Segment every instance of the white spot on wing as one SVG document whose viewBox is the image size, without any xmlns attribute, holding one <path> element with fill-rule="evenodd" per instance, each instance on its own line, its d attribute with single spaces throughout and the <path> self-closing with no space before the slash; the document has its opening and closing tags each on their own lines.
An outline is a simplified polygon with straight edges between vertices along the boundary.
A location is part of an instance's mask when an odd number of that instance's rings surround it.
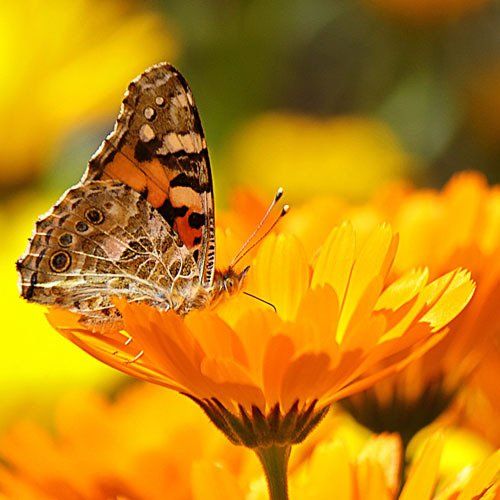
<svg viewBox="0 0 500 500">
<path fill-rule="evenodd" d="M 162 147 L 158 151 L 159 154 L 163 154 L 174 153 L 179 151 L 183 149 L 183 147 L 179 139 L 178 135 L 174 132 L 170 132 L 163 136 Z"/>
<path fill-rule="evenodd" d="M 166 73 L 164 77 L 163 78 L 159 78 L 155 80 L 154 85 L 156 87 L 160 87 L 164 85 L 171 79 L 173 75 L 170 73 Z"/>
<path fill-rule="evenodd" d="M 176 97 L 179 103 L 182 107 L 188 107 L 189 103 L 187 96 L 184 92 L 179 94 Z"/>
<path fill-rule="evenodd" d="M 143 124 L 139 130 L 139 134 L 140 140 L 144 142 L 148 142 L 154 139 L 155 137 L 155 133 L 151 126 L 148 124 Z"/>
<path fill-rule="evenodd" d="M 144 114 L 145 118 L 149 120 L 153 119 L 156 113 L 154 109 L 151 107 L 149 106 L 144 109 Z"/>
<path fill-rule="evenodd" d="M 188 153 L 199 153 L 203 148 L 203 141 L 199 134 L 192 132 L 185 134 L 178 134 L 174 132 L 171 132 L 163 136 L 162 147 L 158 150 L 158 154 L 163 154 L 174 153 L 180 151 L 185 151 Z"/>
</svg>

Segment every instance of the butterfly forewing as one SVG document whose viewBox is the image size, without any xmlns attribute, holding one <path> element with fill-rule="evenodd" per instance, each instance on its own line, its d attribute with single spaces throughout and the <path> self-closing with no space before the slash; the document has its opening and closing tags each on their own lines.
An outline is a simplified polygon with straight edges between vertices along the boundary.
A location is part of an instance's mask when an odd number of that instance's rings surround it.
<svg viewBox="0 0 500 500">
<path fill-rule="evenodd" d="M 208 289 L 213 283 L 215 256 L 215 239 L 213 193 L 211 173 L 206 143 L 199 115 L 190 90 L 182 75 L 168 63 L 161 63 L 147 70 L 129 85 L 113 132 L 107 137 L 89 163 L 83 182 L 102 179 L 114 179 L 126 184 L 142 195 L 158 212 L 174 230 L 191 253 L 198 266 L 201 284 Z"/>
</svg>

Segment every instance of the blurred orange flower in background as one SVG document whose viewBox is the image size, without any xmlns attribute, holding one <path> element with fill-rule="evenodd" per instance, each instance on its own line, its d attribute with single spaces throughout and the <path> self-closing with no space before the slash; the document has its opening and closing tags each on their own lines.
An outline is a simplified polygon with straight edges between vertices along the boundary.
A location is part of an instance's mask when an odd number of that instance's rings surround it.
<svg viewBox="0 0 500 500">
<path fill-rule="evenodd" d="M 386 124 L 375 119 L 361 116 L 342 116 L 323 119 L 283 113 L 270 113 L 255 118 L 236 133 L 225 159 L 227 165 L 238 165 L 236 182 L 242 183 L 258 177 L 261 188 L 274 189 L 278 183 L 282 185 L 290 199 L 301 200 L 327 193 L 341 195 L 351 199 L 363 199 L 384 182 L 406 176 L 415 162 L 403 149 L 397 138 Z M 356 165 L 356 168 L 346 168 L 347 165 Z"/>
<path fill-rule="evenodd" d="M 0 9 L 2 28 L 0 32 L 0 65 L 3 76 L 0 83 L 0 189 L 33 180 L 47 164 L 56 149 L 75 126 L 107 117 L 117 107 L 123 92 L 124 82 L 128 81 L 145 67 L 160 60 L 175 58 L 178 52 L 177 44 L 162 18 L 150 10 L 142 10 L 131 2 L 86 0 L 74 2 L 65 2 L 61 0 L 28 0 L 24 2 L 2 2 Z"/>
<path fill-rule="evenodd" d="M 427 439 L 418 456 L 411 465 L 407 481 L 399 482 L 399 467 L 403 458 L 401 444 L 397 435 L 391 434 L 374 435 L 367 439 L 359 450 L 352 452 L 348 442 L 333 431 L 330 436 L 316 446 L 309 457 L 291 471 L 290 484 L 290 497 L 302 500 L 330 499 L 347 500 L 389 500 L 397 498 L 401 500 L 449 500 L 494 499 L 499 489 L 498 471 L 500 467 L 500 452 L 493 453 L 482 460 L 461 469 L 458 474 L 442 476 L 439 465 L 443 455 L 444 436 L 440 433 L 433 434 Z M 202 462 L 194 470 L 197 488 L 202 494 L 195 495 L 196 499 L 217 500 L 221 491 L 225 492 L 224 498 L 233 499 L 250 498 L 254 500 L 264 500 L 268 499 L 263 480 L 242 485 L 241 479 L 219 464 Z"/>
<path fill-rule="evenodd" d="M 472 429 L 476 433 L 486 439 L 496 447 L 500 447 L 500 426 L 496 424 L 500 419 L 500 399 L 498 395 L 498 374 L 500 363 L 500 340 L 497 335 L 471 378 L 467 382 L 457 406 L 457 420 L 466 428 Z"/>
<path fill-rule="evenodd" d="M 495 347 L 500 330 L 498 314 L 498 304 L 500 300 L 500 191 L 496 188 L 489 188 L 484 178 L 473 172 L 455 176 L 441 192 L 428 190 L 416 191 L 408 196 L 392 214 L 381 208 L 380 218 L 391 220 L 399 231 L 401 242 L 394 266 L 395 275 L 402 275 L 415 266 L 428 265 L 432 277 L 438 276 L 450 266 L 463 266 L 470 270 L 477 285 L 476 293 L 466 311 L 450 324 L 450 335 L 401 373 L 384 381 L 351 400 L 350 409 L 362 422 L 378 431 L 401 431 L 409 438 L 422 427 L 431 423 L 445 411 L 474 369 L 481 369 L 482 358 Z"/>
<path fill-rule="evenodd" d="M 222 434 L 216 433 L 194 404 L 180 396 L 146 384 L 137 384 L 125 389 L 113 403 L 93 393 L 76 393 L 65 397 L 57 407 L 54 434 L 29 421 L 19 422 L 0 438 L 6 464 L 0 466 L 0 492 L 11 498 L 35 499 L 64 498 L 106 499 L 119 497 L 180 500 L 243 499 L 263 500 L 267 498 L 266 486 L 256 459 L 241 448 L 230 445 Z M 339 418 L 328 421 L 319 440 L 315 440 L 313 445 L 299 445 L 290 459 L 290 496 L 300 500 L 335 498 L 340 500 L 393 499 L 400 487 L 399 470 L 402 458 L 400 441 L 397 435 L 368 435 Z M 403 486 L 402 498 L 419 500 L 448 499 L 492 498 L 498 486 L 496 476 L 500 463 L 500 454 L 486 454 L 479 461 L 471 461 L 456 474 L 443 474 L 438 463 L 445 458 L 443 434 L 439 433 L 427 438 L 411 467 L 409 478 Z"/>
<path fill-rule="evenodd" d="M 41 427 L 27 420 L 18 422 L 1 439 L 1 450 L 9 467 L 0 467 L 0 491 L 12 498 L 36 499 L 55 498 L 73 498 L 106 499 L 120 497 L 158 499 L 162 498 L 185 499 L 192 498 L 190 476 L 192 464 L 204 458 L 221 461 L 235 474 L 242 473 L 245 463 L 254 459 L 254 470 L 259 466 L 253 457 L 244 460 L 240 449 L 228 446 L 222 434 L 213 432 L 211 426 L 193 403 L 178 395 L 147 385 L 138 384 L 123 391 L 114 403 L 95 393 L 69 393 L 59 403 L 55 416 L 55 437 Z"/>
</svg>

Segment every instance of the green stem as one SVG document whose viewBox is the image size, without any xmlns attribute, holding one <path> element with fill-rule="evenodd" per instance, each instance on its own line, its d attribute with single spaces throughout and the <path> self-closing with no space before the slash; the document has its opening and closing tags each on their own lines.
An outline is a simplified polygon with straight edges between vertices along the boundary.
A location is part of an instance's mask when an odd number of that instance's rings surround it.
<svg viewBox="0 0 500 500">
<path fill-rule="evenodd" d="M 289 445 L 279 446 L 274 445 L 267 447 L 259 447 L 254 449 L 262 465 L 265 472 L 269 491 L 269 496 L 270 500 L 288 500 L 288 477 L 287 472 L 289 456 L 290 456 L 291 446 Z"/>
</svg>

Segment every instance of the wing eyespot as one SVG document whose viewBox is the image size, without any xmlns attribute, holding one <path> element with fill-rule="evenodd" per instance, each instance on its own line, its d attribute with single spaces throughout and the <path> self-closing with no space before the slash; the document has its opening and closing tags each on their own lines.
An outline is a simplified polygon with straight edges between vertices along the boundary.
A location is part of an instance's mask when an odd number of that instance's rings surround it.
<svg viewBox="0 0 500 500">
<path fill-rule="evenodd" d="M 58 251 L 53 254 L 50 259 L 49 264 L 52 271 L 60 273 L 66 271 L 71 265 L 71 257 L 68 252 L 64 251 Z"/>
<path fill-rule="evenodd" d="M 89 229 L 89 228 L 88 224 L 83 221 L 78 221 L 75 226 L 76 231 L 80 233 L 84 233 L 88 231 Z"/>
<path fill-rule="evenodd" d="M 100 209 L 94 208 L 96 207 L 88 209 L 85 213 L 85 217 L 89 222 L 93 224 L 98 225 L 104 222 L 105 218 L 104 215 Z"/>
<path fill-rule="evenodd" d="M 60 246 L 65 247 L 67 247 L 71 245 L 73 241 L 73 236 L 69 233 L 63 233 L 63 234 L 59 236 L 58 241 Z"/>
</svg>

